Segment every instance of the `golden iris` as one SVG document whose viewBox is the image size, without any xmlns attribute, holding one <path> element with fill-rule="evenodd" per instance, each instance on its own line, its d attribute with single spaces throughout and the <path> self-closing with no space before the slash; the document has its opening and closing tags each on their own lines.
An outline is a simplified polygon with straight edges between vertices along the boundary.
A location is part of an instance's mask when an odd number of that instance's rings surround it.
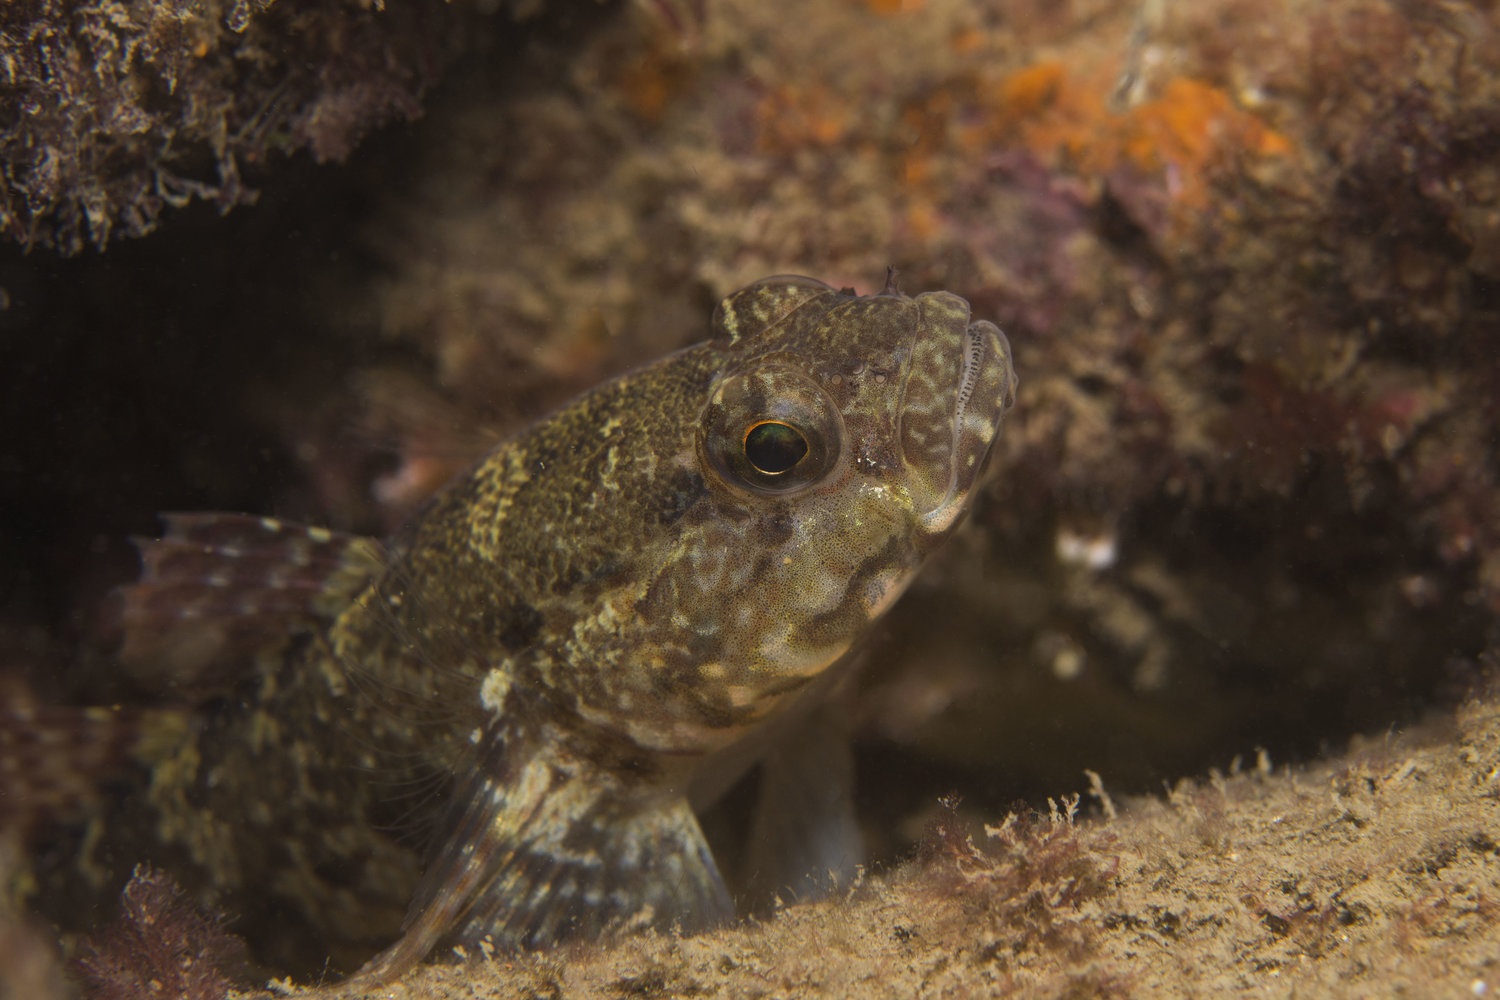
<svg viewBox="0 0 1500 1000">
<path fill-rule="evenodd" d="M 766 420 L 752 425 L 746 431 L 743 444 L 745 457 L 756 470 L 767 475 L 781 475 L 794 468 L 808 453 L 809 447 L 806 437 L 796 427 L 780 421 Z"/>
</svg>

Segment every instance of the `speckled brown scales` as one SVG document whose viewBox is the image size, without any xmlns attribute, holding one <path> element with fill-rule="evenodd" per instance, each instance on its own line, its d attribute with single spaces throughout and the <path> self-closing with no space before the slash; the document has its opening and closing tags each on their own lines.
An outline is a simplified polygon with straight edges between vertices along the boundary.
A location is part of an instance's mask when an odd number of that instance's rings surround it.
<svg viewBox="0 0 1500 1000">
<path fill-rule="evenodd" d="M 898 596 L 965 506 L 1015 390 L 1008 343 L 993 323 L 971 320 L 967 303 L 949 293 L 855 295 L 807 278 L 775 277 L 735 292 L 714 313 L 714 338 L 596 388 L 503 445 L 432 500 L 374 561 L 375 546 L 276 524 L 305 569 L 330 552 L 343 556 L 317 565 L 331 587 L 306 590 L 307 572 L 276 576 L 318 598 L 317 613 L 287 616 L 301 633 L 154 776 L 149 796 L 157 834 L 186 854 L 218 889 L 291 903 L 326 942 L 348 942 L 350 954 L 394 930 L 393 911 L 410 901 L 403 936 L 359 973 L 364 982 L 389 979 L 444 942 L 472 949 L 532 947 L 627 927 L 699 929 L 733 913 L 693 812 L 760 756 L 779 724 L 791 726 L 837 677 L 853 643 Z M 439 822 L 425 874 L 390 828 L 403 809 Z M 188 590 L 244 579 L 186 560 Z M 397 794 L 426 775 L 436 795 Z M 136 647 L 162 650 L 169 629 Z M 155 574 L 142 588 L 175 585 Z M 179 523 L 209 532 L 212 520 Z M 156 614 L 133 627 L 162 627 Z"/>
</svg>

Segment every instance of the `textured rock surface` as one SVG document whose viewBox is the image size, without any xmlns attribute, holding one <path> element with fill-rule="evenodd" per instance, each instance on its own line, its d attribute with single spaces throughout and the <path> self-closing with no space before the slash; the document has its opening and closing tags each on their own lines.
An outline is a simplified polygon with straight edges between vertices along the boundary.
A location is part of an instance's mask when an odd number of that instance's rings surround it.
<svg viewBox="0 0 1500 1000">
<path fill-rule="evenodd" d="M 28 247 L 52 248 L 66 254 L 152 231 L 164 209 L 203 199 L 223 211 L 256 200 L 252 179 L 289 154 L 306 149 L 318 162 L 343 160 L 367 131 L 394 118 L 413 118 L 420 112 L 419 99 L 462 45 L 460 29 L 477 21 L 468 6 L 421 2 L 385 4 L 342 0 L 107 0 L 85 3 L 27 0 L 0 9 L 0 62 L 7 86 L 0 100 L 0 238 Z M 518 15 L 539 6 L 524 0 L 499 6 Z"/>
</svg>

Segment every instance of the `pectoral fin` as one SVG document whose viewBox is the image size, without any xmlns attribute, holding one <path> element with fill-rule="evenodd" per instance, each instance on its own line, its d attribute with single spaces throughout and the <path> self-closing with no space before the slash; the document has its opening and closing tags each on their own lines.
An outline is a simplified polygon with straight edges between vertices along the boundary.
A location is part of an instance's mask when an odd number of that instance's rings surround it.
<svg viewBox="0 0 1500 1000">
<path fill-rule="evenodd" d="M 805 722 L 780 740 L 762 762 L 758 797 L 748 843 L 746 890 L 754 907 L 763 907 L 777 899 L 809 900 L 822 897 L 838 885 L 849 886 L 863 857 L 863 843 L 853 806 L 854 764 L 843 709 L 829 704 L 811 713 Z"/>
<path fill-rule="evenodd" d="M 414 899 L 403 938 L 360 970 L 353 980 L 365 986 L 388 982 L 421 960 L 438 944 L 460 945 L 471 953 L 542 948 L 568 939 L 591 939 L 625 927 L 698 930 L 729 920 L 734 910 L 697 822 L 683 796 L 652 787 L 647 776 L 607 767 L 573 750 L 556 734 L 528 732 L 516 722 L 500 721 L 483 734 L 474 768 L 457 789 L 448 825 Z"/>
</svg>

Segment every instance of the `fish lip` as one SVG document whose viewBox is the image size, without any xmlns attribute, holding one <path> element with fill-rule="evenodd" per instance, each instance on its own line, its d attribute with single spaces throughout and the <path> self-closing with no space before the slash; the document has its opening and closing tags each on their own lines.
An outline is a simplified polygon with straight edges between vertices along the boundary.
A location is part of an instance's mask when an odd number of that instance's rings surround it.
<svg viewBox="0 0 1500 1000">
<path fill-rule="evenodd" d="M 935 537 L 950 530 L 967 507 L 974 484 L 982 476 L 998 436 L 1003 416 L 1013 404 L 1017 380 L 1013 369 L 1011 348 L 1007 337 L 995 324 L 984 319 L 968 323 L 961 344 L 963 355 L 960 366 L 950 431 L 949 477 L 946 489 L 937 503 L 918 517 L 924 532 Z M 972 463 L 965 467 L 963 460 L 970 449 L 975 453 Z M 983 421 L 977 428 L 972 425 L 977 414 Z"/>
</svg>

